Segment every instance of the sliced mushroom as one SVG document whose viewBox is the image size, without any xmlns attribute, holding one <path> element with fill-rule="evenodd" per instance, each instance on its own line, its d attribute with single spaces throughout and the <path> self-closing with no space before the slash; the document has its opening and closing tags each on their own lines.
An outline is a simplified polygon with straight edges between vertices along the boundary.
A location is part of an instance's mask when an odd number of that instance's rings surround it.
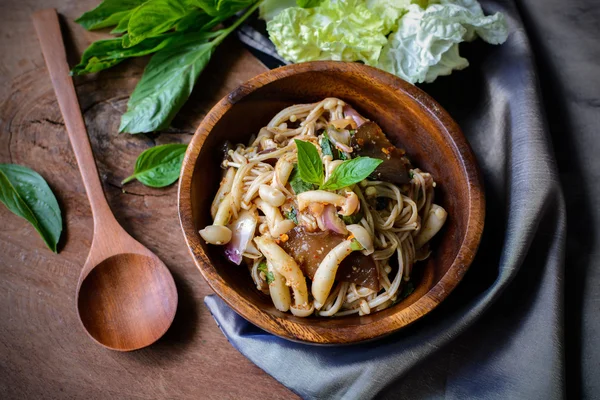
<svg viewBox="0 0 600 400">
<path fill-rule="evenodd" d="M 373 244 L 367 231 L 361 225 L 351 225 L 346 228 L 354 234 L 336 246 L 328 253 L 320 264 L 315 274 L 312 284 L 311 291 L 315 300 L 315 306 L 318 310 L 325 303 L 333 285 L 339 266 L 345 258 L 349 256 L 354 250 L 364 250 L 372 252 Z"/>
</svg>

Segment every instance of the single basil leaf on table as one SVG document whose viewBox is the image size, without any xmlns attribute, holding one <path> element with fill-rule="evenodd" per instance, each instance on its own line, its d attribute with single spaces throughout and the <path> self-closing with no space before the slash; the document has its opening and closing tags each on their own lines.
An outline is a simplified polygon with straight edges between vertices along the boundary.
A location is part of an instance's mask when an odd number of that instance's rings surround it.
<svg viewBox="0 0 600 400">
<path fill-rule="evenodd" d="M 320 188 L 324 190 L 337 190 L 357 183 L 367 178 L 377 167 L 383 160 L 366 157 L 358 157 L 354 159 L 345 161 L 335 169 L 327 181 Z"/>
<path fill-rule="evenodd" d="M 105 0 L 97 7 L 83 14 L 78 19 L 74 20 L 88 30 L 99 29 L 116 25 L 124 18 L 127 18 L 134 9 L 148 0 Z"/>
<path fill-rule="evenodd" d="M 323 164 L 320 156 L 315 146 L 311 143 L 295 139 L 294 142 L 296 143 L 298 156 L 298 170 L 299 176 L 304 182 L 320 185 L 323 183 Z"/>
<path fill-rule="evenodd" d="M 71 70 L 71 75 L 81 75 L 89 73 L 95 73 L 113 66 L 128 58 L 146 55 L 160 50 L 171 44 L 175 35 L 173 32 L 155 37 L 147 39 L 135 46 L 125 49 L 122 44 L 122 38 L 117 38 L 97 41 L 93 43 L 84 51 L 80 63 Z"/>
<path fill-rule="evenodd" d="M 136 162 L 134 174 L 128 177 L 122 181 L 122 185 L 134 179 L 136 179 L 146 186 L 158 188 L 170 185 L 178 179 L 180 172 L 183 159 L 187 148 L 187 144 L 167 144 L 150 148 L 141 153 Z"/>
<path fill-rule="evenodd" d="M 123 47 L 127 48 L 136 45 L 146 38 L 155 36 L 168 31 L 174 28 L 178 22 L 196 9 L 184 0 L 150 0 L 141 6 L 132 14 L 128 24 L 128 36 L 123 37 Z"/>
<path fill-rule="evenodd" d="M 203 40 L 207 33 L 200 32 L 186 35 L 176 43 L 156 53 L 147 65 L 143 75 L 129 99 L 127 112 L 121 117 L 120 132 L 137 133 L 150 132 L 168 127 L 173 118 L 188 98 L 198 77 L 209 61 L 215 48 L 215 42 L 208 43 Z"/>
<path fill-rule="evenodd" d="M 300 177 L 298 171 L 298 167 L 295 163 L 289 178 L 288 181 L 294 192 L 297 195 L 303 192 L 317 189 L 317 185 L 303 181 Z"/>
<path fill-rule="evenodd" d="M 29 221 L 38 232 L 46 244 L 53 252 L 57 252 L 57 246 L 62 230 L 62 221 L 61 212 L 56 198 L 45 180 L 36 172 L 26 167 L 12 164 L 0 164 L 0 200 L 11 212 Z"/>
</svg>

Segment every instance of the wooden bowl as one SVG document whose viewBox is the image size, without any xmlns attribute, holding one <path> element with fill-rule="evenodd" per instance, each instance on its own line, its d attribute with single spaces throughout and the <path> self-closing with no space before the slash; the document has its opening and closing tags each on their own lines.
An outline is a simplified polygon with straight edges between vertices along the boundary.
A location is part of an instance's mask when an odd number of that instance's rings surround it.
<svg viewBox="0 0 600 400">
<path fill-rule="evenodd" d="M 179 188 L 179 215 L 185 238 L 197 266 L 212 289 L 241 316 L 262 329 L 287 339 L 318 344 L 337 344 L 364 341 L 392 333 L 410 324 L 434 309 L 459 283 L 474 258 L 483 229 L 485 208 L 484 191 L 473 153 L 456 123 L 436 102 L 421 90 L 390 74 L 361 64 L 323 61 L 291 65 L 263 73 L 237 88 L 211 109 L 197 129 L 184 159 Z M 416 289 L 410 296 L 390 308 L 365 316 L 299 318 L 275 309 L 270 298 L 257 290 L 245 266 L 235 266 L 224 258 L 222 248 L 206 245 L 197 231 L 212 223 L 209 210 L 220 181 L 222 154 L 219 147 L 227 140 L 244 144 L 280 110 L 293 104 L 316 102 L 326 97 L 338 97 L 349 103 L 363 115 L 379 124 L 392 142 L 405 149 L 413 164 L 432 174 L 437 183 L 435 202 L 443 206 L 449 214 L 445 227 L 436 237 L 432 245 L 433 253 L 427 261 L 414 265 L 413 274 L 416 279 Z"/>
</svg>

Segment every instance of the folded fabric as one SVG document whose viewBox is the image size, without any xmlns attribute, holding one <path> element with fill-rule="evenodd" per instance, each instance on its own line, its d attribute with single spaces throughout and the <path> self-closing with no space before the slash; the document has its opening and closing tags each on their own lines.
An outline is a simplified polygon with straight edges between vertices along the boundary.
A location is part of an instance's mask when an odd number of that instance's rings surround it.
<svg viewBox="0 0 600 400">
<path fill-rule="evenodd" d="M 423 319 L 398 333 L 370 343 L 345 346 L 320 347 L 287 341 L 262 331 L 239 316 L 217 297 L 209 296 L 204 300 L 218 324 L 233 346 L 257 365 L 300 396 L 313 399 L 426 398 L 547 399 L 564 397 L 564 383 L 562 306 L 565 232 L 565 207 L 544 116 L 531 47 L 517 9 L 511 1 L 482 1 L 482 6 L 490 13 L 498 11 L 505 13 L 510 29 L 508 41 L 500 46 L 489 46 L 476 42 L 462 48 L 471 67 L 421 87 L 445 107 L 461 126 L 475 152 L 482 170 L 486 187 L 487 213 L 484 235 L 477 257 L 463 281 L 444 303 Z"/>
</svg>

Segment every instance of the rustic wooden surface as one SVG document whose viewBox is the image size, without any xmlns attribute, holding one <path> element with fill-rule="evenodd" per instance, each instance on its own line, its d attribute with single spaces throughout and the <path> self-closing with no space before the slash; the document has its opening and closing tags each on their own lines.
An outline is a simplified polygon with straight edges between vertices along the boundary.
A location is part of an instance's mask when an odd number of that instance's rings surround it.
<svg viewBox="0 0 600 400">
<path fill-rule="evenodd" d="M 201 78 L 194 94 L 169 131 L 148 137 L 118 134 L 119 115 L 125 110 L 127 98 L 141 75 L 145 60 L 132 60 L 106 72 L 75 80 L 78 94 L 109 203 L 118 220 L 126 230 L 161 258 L 173 273 L 180 297 L 180 303 L 173 326 L 161 340 L 149 348 L 131 353 L 121 353 L 108 350 L 93 342 L 79 324 L 75 303 L 77 281 L 92 240 L 92 218 L 90 209 L 30 18 L 32 11 L 55 6 L 62 17 L 71 65 L 89 43 L 105 35 L 86 32 L 71 20 L 96 4 L 98 0 L 3 0 L 0 4 L 0 148 L 0 163 L 15 163 L 29 166 L 43 175 L 57 196 L 65 222 L 58 255 L 49 251 L 29 224 L 0 207 L 0 398 L 195 398 L 291 398 L 292 394 L 235 350 L 221 333 L 203 303 L 203 298 L 212 292 L 195 267 L 184 242 L 177 218 L 176 185 L 162 190 L 147 188 L 138 183 L 128 184 L 122 192 L 120 181 L 131 173 L 137 154 L 155 144 L 189 141 L 202 116 L 224 95 L 240 83 L 266 69 L 233 40 L 224 43 Z"/>
</svg>

